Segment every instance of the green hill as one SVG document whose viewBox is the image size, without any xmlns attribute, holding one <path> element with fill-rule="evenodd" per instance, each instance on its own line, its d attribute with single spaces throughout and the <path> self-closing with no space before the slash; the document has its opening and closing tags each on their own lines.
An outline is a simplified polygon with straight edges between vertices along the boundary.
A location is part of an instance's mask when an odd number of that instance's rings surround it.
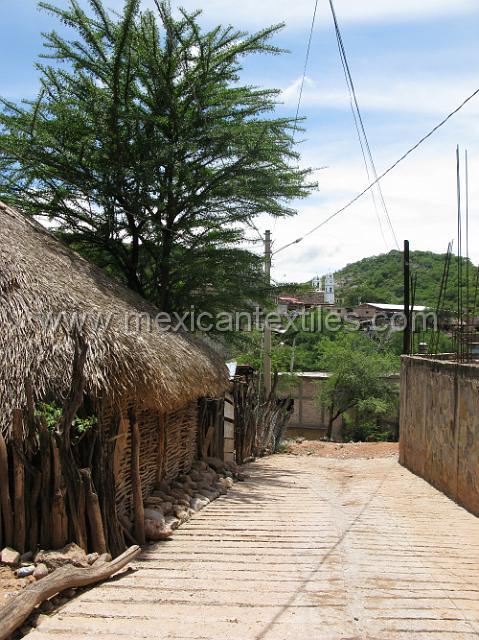
<svg viewBox="0 0 479 640">
<path fill-rule="evenodd" d="M 370 257 L 348 265 L 335 274 L 337 299 L 345 306 L 355 306 L 360 301 L 364 302 L 403 303 L 403 254 L 397 250 L 389 253 Z M 411 254 L 411 274 L 417 274 L 417 283 L 415 303 L 436 309 L 446 255 L 414 250 Z M 457 308 L 457 257 L 452 257 L 445 299 L 445 308 L 453 310 Z M 471 306 L 474 300 L 477 270 L 469 260 L 469 285 Z M 466 300 L 466 271 L 468 262 L 463 257 L 463 283 L 462 287 L 464 300 Z"/>
</svg>

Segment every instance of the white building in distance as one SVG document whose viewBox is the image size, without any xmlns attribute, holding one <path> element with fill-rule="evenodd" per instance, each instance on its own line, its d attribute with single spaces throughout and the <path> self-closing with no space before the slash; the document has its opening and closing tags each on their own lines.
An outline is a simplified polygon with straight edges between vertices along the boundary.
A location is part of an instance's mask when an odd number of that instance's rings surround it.
<svg viewBox="0 0 479 640">
<path fill-rule="evenodd" d="M 325 303 L 335 305 L 335 291 L 334 278 L 334 274 L 331 273 L 326 275 L 324 279 L 325 281 L 324 290 L 325 294 L 324 299 Z"/>
</svg>

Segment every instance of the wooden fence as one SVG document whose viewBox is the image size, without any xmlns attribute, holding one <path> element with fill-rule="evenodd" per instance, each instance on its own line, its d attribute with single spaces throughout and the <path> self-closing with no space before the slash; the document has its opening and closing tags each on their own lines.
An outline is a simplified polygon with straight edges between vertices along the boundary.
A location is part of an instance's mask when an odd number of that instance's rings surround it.
<svg viewBox="0 0 479 640">
<path fill-rule="evenodd" d="M 288 400 L 278 400 L 275 394 L 277 383 L 277 378 L 275 378 L 272 391 L 268 398 L 264 398 L 258 373 L 246 368 L 245 372 L 236 376 L 233 382 L 233 389 L 235 420 L 235 438 L 236 460 L 237 464 L 243 464 L 255 458 L 271 454 L 275 451 L 284 433 L 291 415 L 292 405 Z"/>
</svg>

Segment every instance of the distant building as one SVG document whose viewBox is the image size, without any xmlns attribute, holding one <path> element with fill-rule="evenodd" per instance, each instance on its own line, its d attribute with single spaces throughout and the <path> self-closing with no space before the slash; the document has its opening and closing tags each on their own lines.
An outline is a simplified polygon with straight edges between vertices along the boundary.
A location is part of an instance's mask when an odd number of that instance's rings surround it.
<svg viewBox="0 0 479 640">
<path fill-rule="evenodd" d="M 397 324 L 403 316 L 404 310 L 403 304 L 392 304 L 365 302 L 354 308 L 352 313 L 349 314 L 349 319 L 359 321 L 363 327 L 394 323 Z M 427 307 L 419 305 L 415 305 L 412 309 L 412 313 L 422 313 L 426 311 Z"/>
<path fill-rule="evenodd" d="M 315 291 L 313 292 L 303 293 L 296 296 L 278 296 L 278 313 L 281 315 L 288 315 L 288 313 L 293 311 L 300 312 L 316 307 L 320 306 L 324 304 L 324 291 Z"/>
<path fill-rule="evenodd" d="M 322 286 L 322 278 L 318 276 L 315 276 L 311 282 L 313 289 L 317 292 L 321 292 L 323 291 Z"/>
<path fill-rule="evenodd" d="M 313 292 L 300 294 L 298 297 L 305 306 L 307 308 L 319 306 L 325 304 L 325 295 L 324 291 L 315 291 Z"/>
<path fill-rule="evenodd" d="M 329 304 L 334 305 L 335 303 L 335 291 L 334 278 L 334 274 L 327 274 L 324 279 L 325 280 L 324 293 L 324 300 L 325 304 Z"/>
<path fill-rule="evenodd" d="M 300 312 L 305 309 L 304 304 L 301 300 L 296 297 L 290 296 L 279 296 L 277 310 L 279 315 L 285 316 L 289 315 L 291 311 Z"/>
<path fill-rule="evenodd" d="M 398 313 L 402 313 L 404 310 L 404 304 L 392 304 L 380 303 L 364 302 L 354 308 L 355 315 L 361 319 L 366 319 L 371 318 L 380 314 L 389 318 Z M 415 305 L 411 311 L 418 313 L 426 311 L 427 307 L 418 305 Z"/>
</svg>

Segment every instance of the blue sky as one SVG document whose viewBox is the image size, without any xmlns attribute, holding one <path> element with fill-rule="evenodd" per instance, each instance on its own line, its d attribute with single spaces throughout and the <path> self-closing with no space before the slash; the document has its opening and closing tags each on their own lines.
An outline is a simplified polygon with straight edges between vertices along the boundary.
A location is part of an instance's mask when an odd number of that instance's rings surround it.
<svg viewBox="0 0 479 640">
<path fill-rule="evenodd" d="M 479 86 L 479 3 L 475 0 L 369 0 L 368 4 L 357 0 L 335 0 L 336 8 L 377 170 L 381 172 Z M 307 200 L 297 203 L 298 216 L 275 222 L 266 218 L 258 220 L 259 229 L 272 228 L 276 249 L 304 233 L 360 192 L 368 183 L 352 119 L 327 1 L 320 0 L 301 112 L 307 119 L 300 149 L 304 166 L 327 167 L 316 174 L 321 189 Z M 479 263 L 478 222 L 479 200 L 479 98 L 474 99 L 461 113 L 383 181 L 383 191 L 398 239 L 409 238 L 412 248 L 444 251 L 455 234 L 455 145 L 468 148 L 470 161 L 471 225 L 470 243 L 472 259 Z M 246 62 L 243 80 L 283 90 L 279 113 L 294 115 L 314 0 L 207 0 L 172 0 L 173 7 L 180 4 L 188 9 L 202 8 L 205 27 L 227 22 L 246 31 L 285 21 L 287 26 L 277 37 L 275 43 L 292 51 L 281 57 L 257 57 Z M 394 248 L 384 220 L 386 243 L 382 237 L 371 197 L 366 197 L 302 243 L 275 256 L 272 275 L 278 280 L 306 280 L 360 258 Z M 41 31 L 57 26 L 53 18 L 36 10 L 35 0 L 0 0 L 0 94 L 14 100 L 34 95 L 37 84 L 33 64 L 41 48 Z M 118 9 L 122 0 L 106 0 L 105 5 Z"/>
</svg>

